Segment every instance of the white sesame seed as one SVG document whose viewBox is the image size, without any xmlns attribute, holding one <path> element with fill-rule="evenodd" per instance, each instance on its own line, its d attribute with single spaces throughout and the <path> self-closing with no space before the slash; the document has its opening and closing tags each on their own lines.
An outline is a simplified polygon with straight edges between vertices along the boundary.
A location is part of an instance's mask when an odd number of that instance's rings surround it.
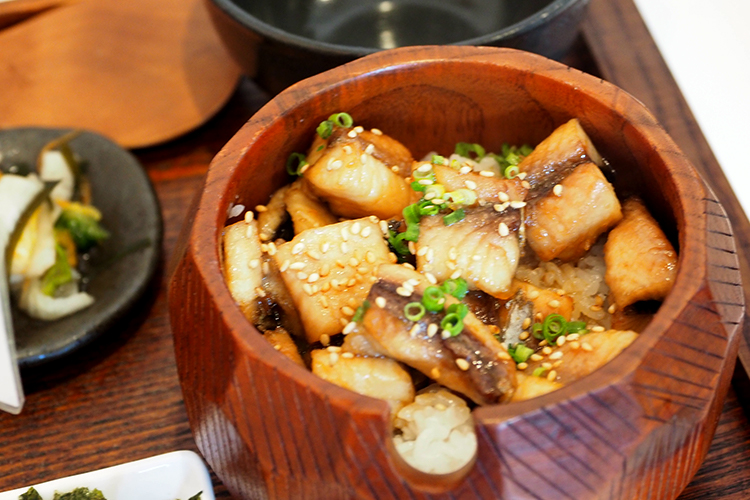
<svg viewBox="0 0 750 500">
<path fill-rule="evenodd" d="M 543 359 L 545 359 L 540 355 L 535 353 L 531 355 L 530 358 L 533 361 L 540 361 Z"/>
<path fill-rule="evenodd" d="M 343 240 L 344 241 L 348 241 L 349 239 L 349 232 L 347 228 L 346 227 L 342 227 L 340 233 Z"/>
<path fill-rule="evenodd" d="M 348 306 L 344 306 L 341 308 L 341 312 L 346 315 L 349 316 L 353 316 L 355 312 L 356 311 L 352 308 Z"/>
<path fill-rule="evenodd" d="M 511 201 L 510 203 L 510 207 L 515 208 L 515 209 L 522 208 L 526 206 L 526 202 L 520 201 Z"/>
<path fill-rule="evenodd" d="M 423 246 L 417 250 L 416 256 L 423 256 L 426 254 L 429 247 Z"/>
<path fill-rule="evenodd" d="M 268 245 L 268 252 L 270 256 L 274 256 L 277 252 L 277 248 L 274 242 L 269 242 Z"/>
<path fill-rule="evenodd" d="M 247 211 L 246 213 L 245 211 L 244 219 L 246 223 L 249 223 L 253 221 L 254 217 L 254 213 L 251 211 Z"/>
<path fill-rule="evenodd" d="M 379 222 L 379 226 L 382 233 L 387 236 L 389 232 L 387 223 L 384 219 Z"/>
<path fill-rule="evenodd" d="M 480 171 L 479 174 L 484 177 L 494 177 L 495 175 L 494 171 L 486 170 L 484 171 Z"/>
<path fill-rule="evenodd" d="M 442 339 L 447 339 L 451 337 L 451 332 L 445 329 L 441 332 L 441 335 Z"/>
<path fill-rule="evenodd" d="M 450 275 L 450 278 L 453 279 L 458 279 L 461 275 L 461 271 L 462 270 L 458 269 Z"/>
<path fill-rule="evenodd" d="M 358 134 L 357 133 L 355 130 L 350 130 L 347 134 L 348 137 L 351 138 L 356 138 Z"/>
<path fill-rule="evenodd" d="M 560 306 L 560 301 L 555 299 L 548 301 L 548 306 L 552 308 L 559 308 Z"/>
<path fill-rule="evenodd" d="M 338 360 L 339 358 L 339 354 L 336 352 L 331 352 L 329 355 L 329 359 L 331 364 L 335 364 Z"/>
<path fill-rule="evenodd" d="M 412 295 L 412 291 L 409 290 L 403 287 L 399 287 L 395 290 L 397 294 L 404 297 L 408 297 Z"/>
<path fill-rule="evenodd" d="M 302 252 L 304 249 L 304 244 L 300 242 L 295 245 L 292 250 L 292 254 L 296 255 L 302 253 Z"/>
<path fill-rule="evenodd" d="M 524 331 L 519 334 L 519 340 L 521 340 L 523 341 L 529 338 L 530 335 L 528 331 Z"/>
<path fill-rule="evenodd" d="M 345 153 L 348 154 L 352 154 L 353 150 L 351 146 L 347 144 L 342 148 Z"/>
<path fill-rule="evenodd" d="M 500 191 L 499 193 L 498 191 L 498 199 L 502 202 L 509 202 L 510 200 L 509 195 L 505 192 Z"/>
<path fill-rule="evenodd" d="M 363 132 L 364 130 L 365 129 L 361 126 L 355 126 L 353 130 L 358 133 L 358 134 Z"/>
<path fill-rule="evenodd" d="M 373 154 L 375 150 L 375 146 L 372 144 L 368 144 L 366 148 L 365 149 L 365 153 L 369 155 L 371 155 Z"/>
<path fill-rule="evenodd" d="M 308 278 L 308 274 L 304 272 L 300 271 L 296 275 L 299 280 L 305 280 Z"/>
<path fill-rule="evenodd" d="M 593 351 L 593 347 L 587 342 L 582 342 L 581 344 L 581 348 L 585 351 L 589 352 Z"/>
<path fill-rule="evenodd" d="M 366 226 L 361 230 L 360 235 L 364 238 L 368 238 L 371 233 L 371 228 L 370 226 Z"/>
<path fill-rule="evenodd" d="M 435 276 L 431 273 L 427 272 L 425 275 L 426 279 L 432 284 L 436 284 L 437 282 L 437 280 Z"/>
<path fill-rule="evenodd" d="M 577 333 L 567 334 L 566 339 L 568 341 L 575 341 L 579 339 L 580 337 L 581 336 Z"/>
<path fill-rule="evenodd" d="M 539 297 L 540 293 L 538 290 L 532 290 L 527 293 L 527 295 L 528 299 L 533 300 Z"/>
<path fill-rule="evenodd" d="M 469 189 L 474 190 L 476 190 L 477 186 L 477 185 L 474 181 L 468 180 L 465 182 L 465 186 Z"/>
<path fill-rule="evenodd" d="M 314 295 L 315 291 L 314 293 L 312 286 L 310 284 L 306 283 L 305 282 L 302 286 L 303 290 L 306 293 L 310 296 Z"/>
<path fill-rule="evenodd" d="M 427 330 L 427 334 L 429 338 L 432 338 L 437 333 L 438 329 L 438 325 L 434 323 L 430 323 L 428 326 Z"/>
<path fill-rule="evenodd" d="M 368 155 L 364 154 L 363 153 L 360 157 L 360 162 L 364 164 L 367 163 L 368 159 Z"/>
<path fill-rule="evenodd" d="M 524 180 L 527 176 L 528 174 L 526 172 L 522 172 L 517 175 L 517 176 L 520 180 Z"/>
<path fill-rule="evenodd" d="M 414 255 L 416 252 L 416 246 L 414 242 L 413 241 L 409 241 L 407 246 L 410 253 L 410 254 Z"/>
<path fill-rule="evenodd" d="M 289 268 L 290 264 L 290 260 L 286 259 L 282 264 L 280 268 L 280 272 L 284 272 Z"/>
<path fill-rule="evenodd" d="M 550 353 L 549 359 L 553 360 L 557 360 L 563 357 L 563 352 L 561 351 L 557 351 L 551 354 Z M 564 339 L 564 337 L 559 337 L 559 339 Z"/>
<path fill-rule="evenodd" d="M 604 332 L 605 330 L 605 328 L 597 325 L 598 326 L 595 326 L 591 327 L 591 331 L 594 332 Z"/>
<path fill-rule="evenodd" d="M 522 370 L 526 370 L 524 369 L 528 368 L 528 363 L 524 362 L 520 362 L 522 363 L 517 364 L 517 369 Z"/>
<path fill-rule="evenodd" d="M 260 287 L 256 287 L 255 290 L 256 294 L 260 297 L 262 298 L 266 297 L 266 292 Z"/>
<path fill-rule="evenodd" d="M 256 211 L 260 213 L 263 212 L 265 212 L 269 209 L 264 205 L 257 205 L 255 208 Z"/>
<path fill-rule="evenodd" d="M 297 270 L 301 270 L 305 268 L 307 264 L 304 262 L 297 261 L 288 266 L 290 268 L 288 269 Z"/>
<path fill-rule="evenodd" d="M 252 269 L 256 269 L 260 264 L 260 260 L 258 259 L 254 259 L 249 262 L 249 267 Z"/>
<path fill-rule="evenodd" d="M 274 349 L 278 351 L 281 350 L 281 345 L 277 344 L 273 346 Z"/>
<path fill-rule="evenodd" d="M 573 341 L 569 343 L 572 350 L 578 350 L 580 347 L 580 343 L 577 341 Z"/>
<path fill-rule="evenodd" d="M 330 247 L 330 243 L 328 242 L 324 242 L 321 246 L 321 251 L 322 253 L 326 253 L 328 251 Z"/>
<path fill-rule="evenodd" d="M 376 128 L 372 128 L 371 131 L 374 135 L 378 135 L 379 136 L 383 134 L 382 131 Z"/>
<path fill-rule="evenodd" d="M 471 166 L 464 166 L 460 168 L 459 173 L 462 174 L 467 174 L 471 172 L 473 170 Z"/>
<path fill-rule="evenodd" d="M 432 262 L 434 258 L 434 250 L 431 248 L 429 248 L 426 254 L 426 258 L 428 262 Z"/>
<path fill-rule="evenodd" d="M 312 273 L 307 279 L 307 280 L 309 283 L 313 283 L 319 280 L 320 279 L 320 275 L 317 273 Z"/>
<path fill-rule="evenodd" d="M 509 235 L 509 229 L 506 223 L 502 222 L 499 223 L 498 230 L 499 234 L 504 237 Z"/>
<path fill-rule="evenodd" d="M 563 186 L 559 184 L 558 184 L 554 186 L 553 190 L 553 194 L 556 196 L 560 197 L 562 194 L 563 190 Z"/>
<path fill-rule="evenodd" d="M 465 359 L 461 358 L 455 360 L 455 362 L 458 367 L 463 371 L 464 371 L 468 370 L 470 366 L 468 362 Z"/>
<path fill-rule="evenodd" d="M 613 304 L 609 306 L 608 310 L 607 310 L 609 314 L 614 314 L 616 311 L 616 306 L 617 305 Z"/>
<path fill-rule="evenodd" d="M 526 189 L 530 189 L 531 187 L 530 183 L 529 182 L 524 180 L 524 181 L 521 182 L 522 187 Z"/>
<path fill-rule="evenodd" d="M 546 377 L 548 381 L 552 382 L 553 381 L 557 378 L 557 372 L 553 369 L 548 373 L 547 377 Z"/>
<path fill-rule="evenodd" d="M 456 260 L 458 255 L 456 247 L 451 247 L 449 250 L 449 259 L 452 260 Z"/>
<path fill-rule="evenodd" d="M 361 230 L 361 226 L 360 222 L 356 222 L 351 226 L 351 230 L 350 230 L 352 234 L 357 235 L 359 234 Z"/>
<path fill-rule="evenodd" d="M 419 323 L 415 323 L 409 331 L 410 337 L 415 338 L 418 333 L 420 329 L 420 325 Z"/>
<path fill-rule="evenodd" d="M 332 162 L 331 163 L 331 169 L 335 170 L 340 168 L 343 166 L 343 162 L 342 161 L 337 159 Z"/>
<path fill-rule="evenodd" d="M 350 359 L 354 358 L 354 354 L 350 352 L 345 352 L 341 354 L 341 357 L 346 359 Z"/>
<path fill-rule="evenodd" d="M 542 353 L 545 355 L 549 355 L 553 352 L 552 351 L 551 347 L 547 346 L 545 346 L 544 348 L 543 346 Z"/>
<path fill-rule="evenodd" d="M 340 248 L 342 253 L 348 253 L 349 251 L 349 247 L 347 243 L 348 242 L 343 241 L 342 243 L 341 241 Z"/>
<path fill-rule="evenodd" d="M 381 308 L 383 308 L 386 306 L 386 302 L 387 303 L 385 298 L 381 296 L 382 297 L 377 297 L 375 301 L 377 306 Z"/>
</svg>

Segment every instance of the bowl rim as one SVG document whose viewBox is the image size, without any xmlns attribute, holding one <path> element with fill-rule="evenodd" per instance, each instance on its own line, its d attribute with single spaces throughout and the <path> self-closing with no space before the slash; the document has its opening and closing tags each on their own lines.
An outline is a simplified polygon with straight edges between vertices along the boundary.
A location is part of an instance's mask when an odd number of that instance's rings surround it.
<svg viewBox="0 0 750 500">
<path fill-rule="evenodd" d="M 310 52 L 322 52 L 336 56 L 359 57 L 385 50 L 393 50 L 350 45 L 344 45 L 318 41 L 289 32 L 265 22 L 238 6 L 234 0 L 207 0 L 214 4 L 241 25 L 254 31 L 270 39 L 292 46 L 298 46 Z M 461 46 L 484 45 L 490 45 L 499 41 L 522 35 L 557 16 L 576 4 L 581 3 L 587 4 L 589 0 L 553 0 L 544 7 L 533 14 L 513 24 L 485 35 L 455 42 L 447 45 Z"/>
<path fill-rule="evenodd" d="M 335 93 L 338 88 L 363 76 L 417 66 L 450 62 L 509 66 L 518 71 L 525 70 L 584 92 L 603 88 L 603 95 L 594 95 L 594 100 L 608 107 L 627 101 L 627 116 L 621 109 L 618 113 L 655 146 L 670 173 L 675 192 L 679 194 L 674 206 L 676 222 L 684 224 L 679 229 L 680 254 L 679 271 L 671 294 L 665 299 L 658 312 L 636 340 L 616 357 L 596 370 L 596 378 L 591 374 L 576 380 L 555 391 L 521 402 L 480 406 L 473 410 L 475 426 L 487 427 L 614 385 L 633 374 L 650 350 L 664 335 L 690 299 L 702 288 L 706 275 L 701 266 L 706 260 L 706 215 L 697 202 L 705 197 L 687 194 L 692 190 L 698 195 L 705 192 L 704 185 L 690 162 L 644 105 L 621 89 L 601 79 L 535 54 L 510 48 L 450 46 L 413 46 L 379 52 L 294 84 L 260 109 L 232 138 L 212 161 L 191 232 L 190 244 L 195 264 L 226 323 L 235 329 L 229 332 L 235 342 L 246 347 L 249 353 L 317 393 L 363 412 L 386 415 L 388 403 L 337 386 L 313 374 L 307 369 L 282 359 L 268 342 L 250 342 L 259 331 L 244 316 L 230 295 L 220 267 L 220 232 L 226 222 L 227 207 L 216 201 L 224 200 L 231 206 L 228 193 L 241 169 L 240 164 L 268 126 L 305 102 L 322 94 Z M 213 238 L 208 246 L 205 241 L 206 229 L 210 229 Z"/>
</svg>

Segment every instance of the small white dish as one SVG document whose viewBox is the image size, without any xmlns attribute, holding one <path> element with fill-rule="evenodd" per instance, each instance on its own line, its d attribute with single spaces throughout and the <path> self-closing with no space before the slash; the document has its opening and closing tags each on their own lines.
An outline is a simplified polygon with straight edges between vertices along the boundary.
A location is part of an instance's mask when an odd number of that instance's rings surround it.
<svg viewBox="0 0 750 500">
<path fill-rule="evenodd" d="M 164 454 L 99 470 L 53 480 L 33 486 L 44 500 L 52 500 L 55 492 L 65 493 L 80 487 L 99 489 L 108 500 L 187 500 L 201 491 L 201 500 L 215 500 L 212 484 L 209 473 L 202 459 L 195 452 L 183 450 Z M 30 486 L 24 487 L 0 493 L 0 500 L 18 500 L 19 496 L 27 491 Z"/>
</svg>

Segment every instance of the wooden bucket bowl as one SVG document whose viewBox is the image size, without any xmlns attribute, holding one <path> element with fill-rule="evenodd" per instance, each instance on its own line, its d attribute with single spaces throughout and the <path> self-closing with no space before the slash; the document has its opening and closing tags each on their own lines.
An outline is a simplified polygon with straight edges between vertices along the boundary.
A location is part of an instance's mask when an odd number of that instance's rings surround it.
<svg viewBox="0 0 750 500">
<path fill-rule="evenodd" d="M 296 84 L 273 99 L 242 128 L 215 158 L 176 253 L 169 297 L 179 373 L 190 423 L 199 449 L 235 498 L 378 499 L 404 498 L 655 499 L 674 499 L 696 473 L 711 441 L 733 369 L 744 305 L 732 231 L 723 209 L 670 138 L 637 100 L 610 84 L 539 56 L 507 49 L 464 47 L 412 47 L 377 53 Z M 244 317 L 230 295 L 220 269 L 220 238 L 232 203 L 252 207 L 266 202 L 273 191 L 289 181 L 284 166 L 290 152 L 306 150 L 320 121 L 338 111 L 348 111 L 361 126 L 379 128 L 405 144 L 417 158 L 432 150 L 445 150 L 460 141 L 478 142 L 495 151 L 503 142 L 536 144 L 572 116 L 578 118 L 600 152 L 615 167 L 617 192 L 638 192 L 679 250 L 679 273 L 673 290 L 641 336 L 611 363 L 558 391 L 520 403 L 480 407 L 474 411 L 478 442 L 477 459 L 456 473 L 436 477 L 409 468 L 393 448 L 388 403 L 334 386 L 286 359 L 272 347 Z"/>
</svg>

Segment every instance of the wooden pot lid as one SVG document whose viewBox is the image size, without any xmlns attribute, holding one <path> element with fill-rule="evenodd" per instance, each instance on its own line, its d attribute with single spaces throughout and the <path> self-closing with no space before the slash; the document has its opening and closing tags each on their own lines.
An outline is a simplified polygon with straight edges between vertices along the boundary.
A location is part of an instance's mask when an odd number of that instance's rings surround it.
<svg viewBox="0 0 750 500">
<path fill-rule="evenodd" d="M 130 0 L 126 2 L 114 0 L 81 0 L 38 15 L 0 32 L 0 127 L 34 126 L 84 128 L 107 136 L 124 147 L 135 148 L 153 145 L 176 137 L 202 124 L 222 107 L 237 86 L 240 70 L 225 51 L 200 0 Z"/>
</svg>

